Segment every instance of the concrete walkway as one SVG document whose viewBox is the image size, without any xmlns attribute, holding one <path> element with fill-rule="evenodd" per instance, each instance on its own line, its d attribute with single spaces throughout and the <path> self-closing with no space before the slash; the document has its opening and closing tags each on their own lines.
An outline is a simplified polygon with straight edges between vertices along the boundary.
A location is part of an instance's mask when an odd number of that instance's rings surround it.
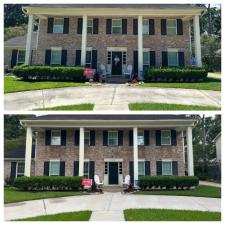
<svg viewBox="0 0 225 225">
<path fill-rule="evenodd" d="M 124 209 L 135 208 L 155 208 L 159 209 L 163 208 L 167 209 L 186 210 L 212 211 L 219 212 L 221 211 L 221 199 L 213 198 L 178 196 L 137 195 L 129 194 L 122 194 L 119 192 L 116 193 L 106 192 L 103 194 L 98 194 L 79 196 L 64 197 L 60 198 L 30 201 L 10 204 L 5 204 L 4 209 L 5 220 L 11 220 L 42 215 L 55 214 L 65 212 L 69 212 L 86 210 L 90 210 L 93 212 L 91 218 L 92 221 L 110 221 L 115 220 L 122 221 L 124 220 L 123 211 Z"/>
<path fill-rule="evenodd" d="M 215 187 L 220 187 L 221 189 L 221 185 L 222 184 L 213 182 L 205 181 L 199 181 L 199 184 L 202 185 L 210 186 Z"/>
<path fill-rule="evenodd" d="M 128 104 L 131 103 L 141 102 L 152 103 L 167 103 L 191 105 L 210 106 L 214 106 L 221 107 L 221 92 L 217 91 L 186 89 L 169 88 L 147 87 L 142 87 L 128 86 L 124 84 L 106 84 L 101 86 L 81 87 L 71 87 L 54 89 L 50 89 L 31 91 L 12 93 L 5 94 L 4 97 L 5 110 L 31 110 L 40 108 L 87 103 L 91 103 L 95 105 L 94 110 L 128 110 Z"/>
</svg>

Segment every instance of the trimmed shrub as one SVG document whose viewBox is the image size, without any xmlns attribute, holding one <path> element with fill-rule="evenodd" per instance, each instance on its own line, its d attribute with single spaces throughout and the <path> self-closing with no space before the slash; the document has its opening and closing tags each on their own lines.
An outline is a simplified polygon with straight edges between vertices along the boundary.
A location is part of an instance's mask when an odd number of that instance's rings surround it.
<svg viewBox="0 0 225 225">
<path fill-rule="evenodd" d="M 67 190 L 77 191 L 81 188 L 82 177 L 75 176 L 71 177 L 59 176 L 52 177 L 46 176 L 38 176 L 28 177 L 22 176 L 24 177 L 19 177 L 14 180 L 13 186 L 21 190 L 28 191 L 37 191 L 56 190 L 64 191 Z"/>
<path fill-rule="evenodd" d="M 140 185 L 141 189 L 145 190 L 146 189 L 157 188 L 164 189 L 162 188 L 171 189 L 175 188 L 177 189 L 181 189 L 193 187 L 198 186 L 199 182 L 199 181 L 198 177 L 192 176 L 144 176 L 140 178 Z"/>
<path fill-rule="evenodd" d="M 83 82 L 85 81 L 85 77 L 83 76 L 84 68 L 80 67 L 75 67 L 55 66 L 32 66 L 22 65 L 20 66 L 15 66 L 13 69 L 13 74 L 16 76 L 25 80 L 46 81 L 66 81 Z"/>
<path fill-rule="evenodd" d="M 145 82 L 187 82 L 204 81 L 206 78 L 208 73 L 206 69 L 204 68 L 196 68 L 188 67 L 184 68 L 180 67 L 173 67 L 163 68 L 159 67 L 159 68 L 154 67 L 150 67 L 145 69 L 144 78 Z"/>
</svg>

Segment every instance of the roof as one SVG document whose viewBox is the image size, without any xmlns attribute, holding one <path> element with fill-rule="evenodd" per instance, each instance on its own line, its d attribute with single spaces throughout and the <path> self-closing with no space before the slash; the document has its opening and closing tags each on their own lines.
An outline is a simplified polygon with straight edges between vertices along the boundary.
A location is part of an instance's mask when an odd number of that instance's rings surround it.
<svg viewBox="0 0 225 225">
<path fill-rule="evenodd" d="M 23 35 L 25 36 L 18 36 L 10 39 L 4 42 L 4 47 L 13 48 L 26 48 L 27 35 Z M 37 36 L 37 32 L 33 32 L 32 41 L 32 48 L 35 49 L 36 49 Z"/>
<path fill-rule="evenodd" d="M 11 150 L 8 150 L 4 152 L 4 158 L 7 159 L 25 159 L 25 148 L 26 148 L 25 144 L 22 144 Z M 32 145 L 32 157 L 34 160 L 35 156 L 35 145 Z"/>
</svg>

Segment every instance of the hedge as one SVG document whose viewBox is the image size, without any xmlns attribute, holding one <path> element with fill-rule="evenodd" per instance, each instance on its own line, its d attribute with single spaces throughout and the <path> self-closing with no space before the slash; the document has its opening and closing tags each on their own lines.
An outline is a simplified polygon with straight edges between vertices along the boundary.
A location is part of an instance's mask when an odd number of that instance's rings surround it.
<svg viewBox="0 0 225 225">
<path fill-rule="evenodd" d="M 198 177 L 194 176 L 145 176 L 140 178 L 140 185 L 141 189 L 145 190 L 146 189 L 157 188 L 164 189 L 162 188 L 171 189 L 175 188 L 177 189 L 181 189 L 193 187 L 198 186 L 199 182 L 199 181 Z"/>
<path fill-rule="evenodd" d="M 85 77 L 83 76 L 84 68 L 80 67 L 50 66 L 32 66 L 22 65 L 20 66 L 15 66 L 13 69 L 13 74 L 16 76 L 25 80 L 47 81 L 56 81 L 54 80 L 61 81 L 66 81 L 83 82 L 85 81 Z"/>
<path fill-rule="evenodd" d="M 201 68 L 185 67 L 187 68 L 171 67 L 166 68 L 158 67 L 159 68 L 153 67 L 146 68 L 146 69 L 144 73 L 144 78 L 145 82 L 187 82 L 204 81 L 206 78 L 208 73 L 206 69 L 205 68 Z"/>
<path fill-rule="evenodd" d="M 21 190 L 30 191 L 39 191 L 54 190 L 58 190 L 62 191 L 67 190 L 77 191 L 81 188 L 82 177 L 75 176 L 71 177 L 59 176 L 52 177 L 54 176 L 38 176 L 28 177 L 22 176 L 24 177 L 19 177 L 14 180 L 13 186 Z"/>
</svg>

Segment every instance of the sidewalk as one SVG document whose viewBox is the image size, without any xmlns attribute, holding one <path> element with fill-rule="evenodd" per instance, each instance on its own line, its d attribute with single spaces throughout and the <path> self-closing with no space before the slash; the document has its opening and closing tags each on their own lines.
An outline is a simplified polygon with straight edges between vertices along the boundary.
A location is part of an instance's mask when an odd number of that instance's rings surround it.
<svg viewBox="0 0 225 225">
<path fill-rule="evenodd" d="M 221 185 L 222 184 L 213 182 L 205 181 L 199 181 L 199 184 L 202 185 L 210 186 L 215 187 L 220 187 L 221 189 Z"/>
</svg>

